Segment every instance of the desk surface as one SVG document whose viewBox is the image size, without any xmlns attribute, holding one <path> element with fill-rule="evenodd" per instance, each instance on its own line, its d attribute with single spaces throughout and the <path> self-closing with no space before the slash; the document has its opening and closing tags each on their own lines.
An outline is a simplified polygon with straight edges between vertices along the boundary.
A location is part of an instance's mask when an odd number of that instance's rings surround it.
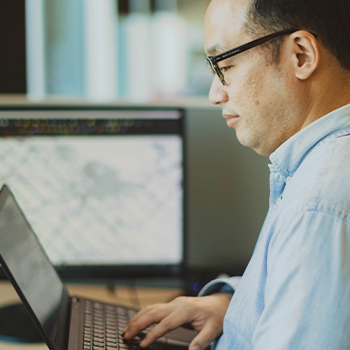
<svg viewBox="0 0 350 350">
<path fill-rule="evenodd" d="M 68 284 L 67 287 L 70 294 L 99 300 L 114 303 L 137 307 L 142 307 L 151 304 L 161 302 L 167 302 L 184 293 L 179 289 L 148 288 L 144 287 L 137 287 L 117 286 L 113 291 L 102 285 L 74 284 Z M 0 281 L 0 307 L 18 302 L 19 302 L 19 298 L 12 286 L 8 281 Z M 17 344 L 0 342 L 0 350 L 48 350 L 46 344 Z"/>
</svg>

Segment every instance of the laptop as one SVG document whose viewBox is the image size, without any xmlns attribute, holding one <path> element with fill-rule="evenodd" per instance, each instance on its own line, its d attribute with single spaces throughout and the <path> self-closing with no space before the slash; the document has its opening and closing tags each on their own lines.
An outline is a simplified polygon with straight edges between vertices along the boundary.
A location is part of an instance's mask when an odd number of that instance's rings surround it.
<svg viewBox="0 0 350 350">
<path fill-rule="evenodd" d="M 3 185 L 0 194 L 0 262 L 4 270 L 45 342 L 50 350 L 92 350 L 141 349 L 138 344 L 152 326 L 145 330 L 131 342 L 124 342 L 121 332 L 132 317 L 136 314 L 137 310 L 133 308 L 88 299 L 77 296 L 70 296 L 63 282 L 57 273 L 13 195 L 7 185 Z M 198 332 L 189 328 L 179 327 L 157 341 L 149 347 L 154 350 L 163 349 L 186 349 Z"/>
</svg>

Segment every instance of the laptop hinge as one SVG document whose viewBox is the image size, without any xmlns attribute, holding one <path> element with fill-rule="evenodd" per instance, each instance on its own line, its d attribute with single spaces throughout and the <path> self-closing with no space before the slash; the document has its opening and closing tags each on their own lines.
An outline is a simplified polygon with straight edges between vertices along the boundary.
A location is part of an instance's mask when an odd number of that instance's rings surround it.
<svg viewBox="0 0 350 350">
<path fill-rule="evenodd" d="M 83 341 L 82 337 L 83 331 L 83 317 L 82 319 L 83 311 L 83 300 L 76 297 L 72 297 L 71 306 L 71 311 L 69 331 L 68 347 L 66 348 L 69 350 L 75 350 L 82 349 L 83 345 L 82 343 Z"/>
</svg>

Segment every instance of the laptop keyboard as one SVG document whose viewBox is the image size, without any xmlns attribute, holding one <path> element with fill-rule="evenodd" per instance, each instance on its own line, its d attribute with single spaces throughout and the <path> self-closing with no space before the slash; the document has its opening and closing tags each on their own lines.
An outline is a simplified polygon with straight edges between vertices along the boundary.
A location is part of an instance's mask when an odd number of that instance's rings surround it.
<svg viewBox="0 0 350 350">
<path fill-rule="evenodd" d="M 141 336 L 134 338 L 133 342 L 124 342 L 121 332 L 125 328 L 129 321 L 136 313 L 134 310 L 107 304 L 86 300 L 85 299 L 84 313 L 85 317 L 84 322 L 83 350 L 93 350 L 140 349 L 139 344 L 141 340 Z"/>
</svg>

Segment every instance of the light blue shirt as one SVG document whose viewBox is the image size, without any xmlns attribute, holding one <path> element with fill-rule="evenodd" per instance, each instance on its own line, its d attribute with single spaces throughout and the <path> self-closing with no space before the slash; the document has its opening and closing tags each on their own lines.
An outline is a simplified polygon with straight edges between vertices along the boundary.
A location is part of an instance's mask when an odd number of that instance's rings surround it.
<svg viewBox="0 0 350 350">
<path fill-rule="evenodd" d="M 350 349 L 350 104 L 319 119 L 297 133 L 278 148 L 270 157 L 270 194 L 269 209 L 252 257 L 241 280 L 237 277 L 212 281 L 201 291 L 200 296 L 221 290 L 224 285 L 235 290 L 224 320 L 224 331 L 216 346 L 216 350 L 241 350 L 245 349 L 266 350 L 300 350 L 305 349 L 328 350 L 338 350 Z"/>
</svg>

